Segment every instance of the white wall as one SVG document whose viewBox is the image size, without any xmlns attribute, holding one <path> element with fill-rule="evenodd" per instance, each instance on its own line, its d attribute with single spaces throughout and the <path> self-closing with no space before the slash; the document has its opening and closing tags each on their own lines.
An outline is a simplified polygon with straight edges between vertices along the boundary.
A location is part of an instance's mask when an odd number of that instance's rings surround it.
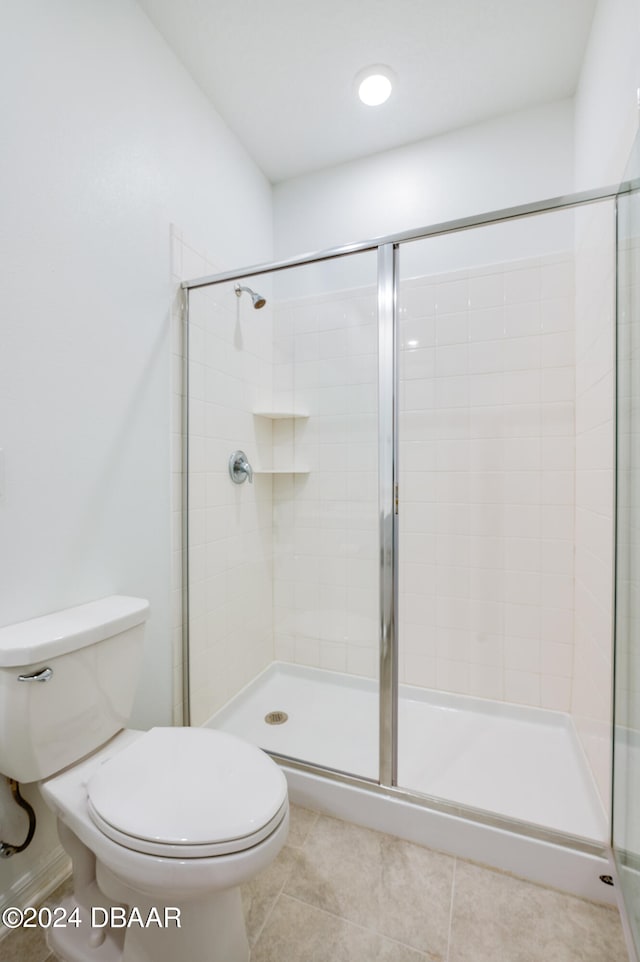
<svg viewBox="0 0 640 962">
<path fill-rule="evenodd" d="M 177 222 L 224 266 L 271 257 L 271 192 L 269 184 L 201 94 L 134 0 L 21 0 L 4 5 L 0 47 L 3 137 L 0 165 L 2 192 L 0 253 L 3 269 L 2 349 L 0 353 L 0 444 L 6 455 L 6 492 L 0 503 L 0 624 L 7 624 L 118 591 L 143 596 L 151 601 L 144 674 L 133 722 L 143 726 L 171 721 L 171 689 L 169 380 L 170 222 Z M 0 865 L 0 895 L 23 885 L 26 875 L 40 869 L 53 828 L 44 818 L 33 850 Z M 0 836 L 7 821 L 0 811 Z"/>
<path fill-rule="evenodd" d="M 622 179 L 638 126 L 637 90 L 640 86 L 640 60 L 637 55 L 640 44 L 640 6 L 636 0 L 599 0 L 596 10 L 575 98 L 575 189 L 579 190 L 612 184 Z"/>
<path fill-rule="evenodd" d="M 274 187 L 275 255 L 284 257 L 346 244 L 464 216 L 571 192 L 573 176 L 573 101 L 565 100 L 465 128 L 459 131 L 280 183 Z"/>
</svg>

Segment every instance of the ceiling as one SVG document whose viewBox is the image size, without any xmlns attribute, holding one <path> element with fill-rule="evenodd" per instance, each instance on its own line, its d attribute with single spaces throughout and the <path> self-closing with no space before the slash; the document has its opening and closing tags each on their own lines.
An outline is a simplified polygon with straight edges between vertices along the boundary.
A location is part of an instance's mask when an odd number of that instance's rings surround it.
<svg viewBox="0 0 640 962">
<path fill-rule="evenodd" d="M 277 181 L 409 143 L 519 109 L 568 97 L 574 94 L 597 0 L 317 0 L 138 0 L 204 92 L 271 181 Z M 390 100 L 381 107 L 365 107 L 355 97 L 354 76 L 365 66 L 377 63 L 388 64 L 399 78 Z"/>
</svg>

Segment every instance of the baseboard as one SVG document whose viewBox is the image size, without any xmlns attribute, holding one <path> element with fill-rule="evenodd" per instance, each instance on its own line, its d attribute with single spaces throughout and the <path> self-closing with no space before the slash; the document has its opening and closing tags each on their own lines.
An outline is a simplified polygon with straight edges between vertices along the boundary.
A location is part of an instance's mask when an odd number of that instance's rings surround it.
<svg viewBox="0 0 640 962">
<path fill-rule="evenodd" d="M 26 873 L 14 883 L 9 891 L 0 901 L 0 918 L 5 908 L 13 906 L 23 909 L 30 905 L 37 906 L 49 896 L 71 873 L 71 861 L 62 847 L 58 845 L 50 853 L 46 859 L 37 870 Z M 0 924 L 0 940 L 10 932 L 4 925 Z"/>
</svg>

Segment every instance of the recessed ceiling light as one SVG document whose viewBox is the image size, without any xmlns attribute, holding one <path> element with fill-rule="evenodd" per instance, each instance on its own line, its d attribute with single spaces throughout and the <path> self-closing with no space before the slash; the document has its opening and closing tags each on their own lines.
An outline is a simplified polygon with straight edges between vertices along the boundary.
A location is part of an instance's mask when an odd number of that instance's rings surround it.
<svg viewBox="0 0 640 962">
<path fill-rule="evenodd" d="M 355 86 L 361 101 L 368 106 L 378 106 L 387 101 L 392 91 L 395 75 L 386 65 L 376 64 L 363 69 L 356 75 Z"/>
</svg>

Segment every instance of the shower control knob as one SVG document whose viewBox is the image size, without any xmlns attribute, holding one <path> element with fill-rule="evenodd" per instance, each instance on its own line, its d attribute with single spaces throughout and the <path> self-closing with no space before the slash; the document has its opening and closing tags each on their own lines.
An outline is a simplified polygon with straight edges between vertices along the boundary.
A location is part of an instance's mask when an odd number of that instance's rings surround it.
<svg viewBox="0 0 640 962">
<path fill-rule="evenodd" d="M 251 484 L 253 481 L 253 471 L 245 453 L 241 450 L 237 450 L 230 455 L 228 466 L 231 479 L 235 484 L 242 484 L 248 479 Z"/>
</svg>

